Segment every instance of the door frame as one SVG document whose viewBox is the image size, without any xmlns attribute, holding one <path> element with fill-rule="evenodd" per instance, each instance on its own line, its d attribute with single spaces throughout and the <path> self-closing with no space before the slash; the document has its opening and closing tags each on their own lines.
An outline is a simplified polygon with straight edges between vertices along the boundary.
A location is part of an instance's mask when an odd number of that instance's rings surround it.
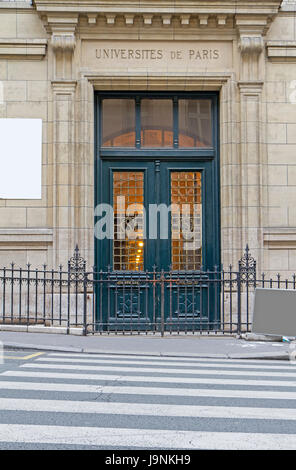
<svg viewBox="0 0 296 470">
<path fill-rule="evenodd" d="M 221 231 L 220 198 L 220 167 L 219 134 L 218 92 L 108 92 L 103 92 L 95 91 L 95 134 L 94 138 L 95 154 L 95 172 L 94 176 L 95 206 L 103 201 L 103 178 L 102 165 L 104 161 L 114 162 L 115 166 L 119 160 L 126 159 L 126 167 L 132 166 L 134 170 L 137 162 L 154 162 L 156 159 L 161 161 L 180 163 L 186 168 L 186 163 L 191 163 L 195 162 L 198 170 L 198 162 L 211 162 L 212 170 L 212 193 L 211 197 L 213 202 L 213 236 L 211 241 L 212 249 L 212 259 L 213 265 L 208 267 L 212 269 L 215 265 L 219 271 L 221 268 Z M 100 100 L 107 98 L 131 98 L 135 99 L 146 98 L 167 98 L 206 99 L 210 99 L 212 104 L 212 134 L 213 148 L 200 148 L 196 149 L 172 148 L 107 148 L 103 149 L 100 147 L 101 133 L 101 119 Z M 94 237 L 95 266 L 99 271 L 99 261 L 101 257 L 102 244 Z"/>
</svg>

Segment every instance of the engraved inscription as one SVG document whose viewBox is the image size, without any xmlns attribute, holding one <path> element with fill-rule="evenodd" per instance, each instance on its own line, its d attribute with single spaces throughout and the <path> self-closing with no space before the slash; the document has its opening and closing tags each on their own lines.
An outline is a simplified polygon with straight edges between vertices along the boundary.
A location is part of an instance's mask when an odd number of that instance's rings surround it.
<svg viewBox="0 0 296 470">
<path fill-rule="evenodd" d="M 162 60 L 167 53 L 169 60 L 179 60 L 186 59 L 190 61 L 195 60 L 216 60 L 220 58 L 220 51 L 217 49 L 196 49 L 180 50 L 180 49 L 168 51 L 161 49 L 140 49 L 110 48 L 97 48 L 95 52 L 97 59 L 118 60 Z"/>
<path fill-rule="evenodd" d="M 104 40 L 99 41 L 91 40 L 82 40 L 81 61 L 84 67 L 93 67 L 105 73 L 112 71 L 118 71 L 133 73 L 133 71 L 145 72 L 182 72 L 186 73 L 195 72 L 200 72 L 201 70 L 214 71 L 232 69 L 232 59 L 233 53 L 231 41 L 150 41 L 134 41 Z"/>
<path fill-rule="evenodd" d="M 115 49 L 96 49 L 96 59 L 120 59 L 124 60 L 128 59 L 145 60 L 161 60 L 163 57 L 163 51 L 154 49 Z"/>
</svg>

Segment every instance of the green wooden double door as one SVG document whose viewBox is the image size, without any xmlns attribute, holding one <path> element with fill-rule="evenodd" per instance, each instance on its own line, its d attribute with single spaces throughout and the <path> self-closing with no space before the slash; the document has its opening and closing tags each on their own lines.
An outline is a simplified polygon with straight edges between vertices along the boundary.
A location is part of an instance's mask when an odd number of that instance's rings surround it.
<svg viewBox="0 0 296 470">
<path fill-rule="evenodd" d="M 96 94 L 96 172 L 95 185 L 96 189 L 95 236 L 96 265 L 101 274 L 97 289 L 97 320 L 109 327 L 123 328 L 156 325 L 160 321 L 178 325 L 190 324 L 198 327 L 203 321 L 210 322 L 219 318 L 219 283 L 211 271 L 220 267 L 219 191 L 218 98 L 217 93 L 173 93 L 167 92 L 149 93 L 145 92 L 129 93 L 114 92 Z"/>
<path fill-rule="evenodd" d="M 149 324 L 154 326 L 162 320 L 166 322 L 169 328 L 200 328 L 202 321 L 207 325 L 219 316 L 219 304 L 216 279 L 212 281 L 213 274 L 208 271 L 219 265 L 218 220 L 218 212 L 215 208 L 215 182 L 213 161 L 193 162 L 166 161 L 150 159 L 149 161 L 103 161 L 101 168 L 103 204 L 110 205 L 108 228 L 99 218 L 99 227 L 104 229 L 109 236 L 97 241 L 100 269 L 108 272 L 106 280 L 100 290 L 101 320 L 110 327 L 120 328 L 121 323 L 125 330 L 130 325 L 147 328 Z"/>
</svg>

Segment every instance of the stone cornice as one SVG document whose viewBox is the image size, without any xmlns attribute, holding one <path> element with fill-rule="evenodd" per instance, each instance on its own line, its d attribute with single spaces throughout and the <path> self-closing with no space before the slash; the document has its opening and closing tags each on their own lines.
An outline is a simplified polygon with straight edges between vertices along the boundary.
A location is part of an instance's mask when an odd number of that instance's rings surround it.
<svg viewBox="0 0 296 470">
<path fill-rule="evenodd" d="M 13 246 L 14 250 L 34 249 L 38 250 L 43 249 L 47 249 L 48 245 L 52 245 L 53 241 L 53 233 L 51 229 L 43 229 L 39 228 L 33 229 L 12 229 L 0 229 L 0 250 L 9 250 Z"/>
<path fill-rule="evenodd" d="M 77 81 L 75 80 L 54 80 L 51 82 L 53 91 L 58 95 L 70 95 L 74 93 L 77 85 Z"/>
<path fill-rule="evenodd" d="M 246 21 L 246 25 L 252 29 L 252 25 L 257 26 L 258 18 L 266 24 L 278 13 L 282 0 L 239 0 L 209 0 L 205 1 L 187 0 L 147 0 L 143 2 L 136 0 L 121 1 L 105 0 L 82 0 L 78 2 L 73 0 L 34 0 L 34 5 L 40 16 L 47 19 L 53 16 L 70 20 L 74 16 L 87 18 L 90 25 L 95 24 L 99 18 L 104 17 L 107 25 L 115 25 L 118 17 L 124 18 L 126 26 L 132 26 L 136 18 L 141 20 L 144 25 L 153 25 L 155 18 L 161 18 L 163 26 L 170 26 L 177 17 L 181 26 L 188 26 L 192 20 L 200 27 L 205 27 L 215 19 L 216 25 L 220 27 L 227 25 L 227 20 Z"/>
<path fill-rule="evenodd" d="M 0 39 L 0 59 L 9 59 L 14 60 L 20 58 L 23 60 L 25 59 L 34 60 L 40 60 L 45 56 L 46 52 L 47 44 L 47 40 L 45 39 Z"/>
<path fill-rule="evenodd" d="M 136 89 L 151 90 L 166 89 L 167 91 L 174 90 L 185 91 L 195 90 L 201 86 L 203 90 L 219 90 L 225 83 L 233 78 L 231 74 L 227 73 L 215 74 L 217 73 L 203 73 L 199 74 L 193 73 L 179 74 L 175 73 L 171 76 L 162 74 L 152 73 L 149 74 L 145 73 L 136 73 L 132 75 L 113 72 L 106 74 L 98 72 L 88 73 L 90 72 L 82 73 L 81 77 L 88 80 L 93 85 L 96 90 L 112 90 L 117 89 L 132 90 Z"/>
<path fill-rule="evenodd" d="M 296 41 L 268 41 L 266 45 L 267 52 L 267 56 L 270 61 L 279 62 L 296 62 Z"/>
<path fill-rule="evenodd" d="M 222 13 L 227 14 L 276 14 L 281 4 L 281 0 L 240 0 L 239 2 L 236 0 L 191 0 L 186 1 L 182 0 L 148 0 L 141 2 L 137 0 L 117 0 L 117 2 L 112 0 L 81 0 L 78 2 L 74 0 L 33 0 L 38 11 L 48 12 L 81 13 L 102 13 L 106 12 L 144 14 L 153 13 L 158 15 L 163 13 L 172 14 L 218 14 Z"/>
<path fill-rule="evenodd" d="M 93 31 L 92 27 L 98 23 L 111 28 L 117 26 L 131 28 L 135 27 L 154 28 L 176 28 L 185 29 L 189 27 L 203 32 L 214 28 L 237 32 L 240 50 L 243 58 L 259 57 L 264 47 L 263 37 L 266 33 L 272 20 L 279 11 L 281 4 L 281 0 L 212 0 L 146 0 L 140 2 L 136 0 L 82 0 L 78 2 L 73 0 L 34 0 L 34 7 L 42 19 L 46 30 L 51 36 L 51 44 L 55 52 L 59 50 L 72 53 L 76 44 L 76 34 L 81 26 L 84 32 Z"/>
<path fill-rule="evenodd" d="M 252 95 L 250 96 L 256 95 L 262 92 L 262 90 L 264 83 L 263 81 L 254 80 L 251 80 L 247 81 L 240 81 L 238 82 L 238 86 L 241 92 L 245 95 Z"/>
<path fill-rule="evenodd" d="M 76 29 L 78 24 L 79 18 L 78 14 L 67 15 L 61 14 L 55 14 L 49 13 L 46 15 L 42 15 L 42 17 L 46 31 L 49 33 L 55 34 L 57 37 L 58 35 L 65 36 L 71 36 L 75 35 Z"/>
<path fill-rule="evenodd" d="M 265 228 L 264 233 L 264 245 L 268 246 L 269 249 L 286 249 L 291 248 L 295 249 L 296 245 L 296 228 L 291 228 L 276 227 L 272 228 Z"/>
</svg>

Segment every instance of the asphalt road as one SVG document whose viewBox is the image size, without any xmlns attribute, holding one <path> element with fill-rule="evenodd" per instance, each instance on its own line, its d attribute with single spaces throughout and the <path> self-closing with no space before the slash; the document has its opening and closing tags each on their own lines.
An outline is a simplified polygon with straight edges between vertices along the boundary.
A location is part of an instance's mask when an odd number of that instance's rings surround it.
<svg viewBox="0 0 296 470">
<path fill-rule="evenodd" d="M 282 361 L 230 360 L 139 356 L 50 353 L 41 351 L 5 351 L 4 363 L 0 365 L 0 449 L 158 449 L 296 449 L 296 365 Z"/>
</svg>

